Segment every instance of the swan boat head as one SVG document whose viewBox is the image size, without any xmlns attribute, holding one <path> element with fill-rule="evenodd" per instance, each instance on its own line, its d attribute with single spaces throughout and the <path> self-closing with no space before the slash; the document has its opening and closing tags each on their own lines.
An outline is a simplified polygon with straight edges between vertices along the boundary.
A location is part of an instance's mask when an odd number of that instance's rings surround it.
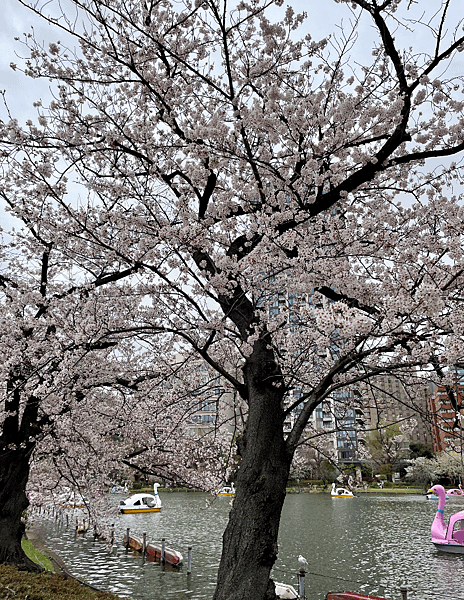
<svg viewBox="0 0 464 600">
<path fill-rule="evenodd" d="M 435 485 L 430 489 L 428 493 L 434 493 L 438 498 L 438 505 L 436 514 L 433 522 L 431 528 L 432 540 L 444 540 L 446 537 L 447 526 L 444 521 L 444 511 L 446 499 L 446 493 L 444 488 L 440 485 Z"/>
<path fill-rule="evenodd" d="M 446 499 L 446 492 L 442 485 L 436 485 L 431 488 L 430 492 L 438 495 L 438 505 L 435 517 L 431 527 L 432 542 L 437 549 L 447 552 L 454 553 L 464 554 L 464 511 L 460 511 L 450 516 L 448 524 L 444 522 L 444 511 Z"/>
</svg>

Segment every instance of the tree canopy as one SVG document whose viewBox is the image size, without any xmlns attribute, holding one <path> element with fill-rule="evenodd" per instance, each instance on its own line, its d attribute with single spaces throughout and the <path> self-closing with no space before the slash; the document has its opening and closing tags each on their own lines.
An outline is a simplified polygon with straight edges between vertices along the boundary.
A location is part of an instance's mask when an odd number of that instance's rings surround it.
<svg viewBox="0 0 464 600">
<path fill-rule="evenodd" d="M 150 388 L 150 406 L 181 406 L 171 366 L 178 354 L 206 363 L 245 406 L 246 427 L 236 441 L 241 460 L 237 478 L 237 494 L 226 532 L 215 599 L 273 598 L 269 574 L 277 555 L 277 533 L 291 460 L 315 407 L 341 390 L 381 373 L 394 373 L 414 395 L 415 384 L 431 379 L 451 385 L 448 368 L 462 360 L 464 257 L 463 253 L 462 154 L 464 148 L 463 77 L 453 71 L 464 45 L 458 2 L 443 1 L 438 8 L 397 0 L 336 2 L 346 19 L 338 33 L 320 41 L 307 31 L 305 17 L 279 1 L 240 2 L 147 0 L 71 0 L 62 13 L 58 2 L 34 3 L 30 9 L 56 27 L 56 39 L 44 43 L 29 33 L 20 44 L 27 57 L 13 68 L 51 82 L 53 100 L 37 102 L 38 120 L 20 124 L 11 108 L 0 128 L 2 168 L 1 197 L 10 214 L 25 227 L 5 243 L 0 276 L 2 317 L 5 321 L 3 378 L 4 410 L 0 455 L 27 447 L 26 463 L 44 435 L 70 414 L 62 399 L 71 397 L 100 407 L 98 389 L 136 392 L 134 410 L 143 412 L 141 396 Z M 298 407 L 290 432 L 284 431 L 284 419 Z M 150 445 L 157 432 L 146 428 L 143 443 Z M 376 34 L 363 42 L 367 24 Z"/>
</svg>

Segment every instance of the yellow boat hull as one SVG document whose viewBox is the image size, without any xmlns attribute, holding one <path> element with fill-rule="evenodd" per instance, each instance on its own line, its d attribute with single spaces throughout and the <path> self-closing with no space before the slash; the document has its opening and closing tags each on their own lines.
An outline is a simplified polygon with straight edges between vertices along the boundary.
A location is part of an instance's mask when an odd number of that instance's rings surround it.
<svg viewBox="0 0 464 600">
<path fill-rule="evenodd" d="M 124 514 L 139 513 L 160 512 L 162 508 L 152 508 L 146 507 L 148 508 L 120 508 L 120 512 Z"/>
</svg>

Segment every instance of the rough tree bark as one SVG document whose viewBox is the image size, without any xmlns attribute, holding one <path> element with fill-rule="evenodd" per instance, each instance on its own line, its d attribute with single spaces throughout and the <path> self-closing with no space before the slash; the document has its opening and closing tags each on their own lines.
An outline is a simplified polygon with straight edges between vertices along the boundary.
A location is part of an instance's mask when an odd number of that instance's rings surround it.
<svg viewBox="0 0 464 600">
<path fill-rule="evenodd" d="M 34 433 L 39 427 L 38 411 L 39 401 L 33 395 L 29 395 L 26 401 L 21 396 L 20 390 L 23 379 L 20 374 L 11 374 L 7 384 L 8 393 L 5 402 L 6 416 L 0 436 L 0 564 L 12 564 L 21 569 L 32 571 L 44 570 L 31 561 L 24 553 L 21 547 L 21 542 L 25 528 L 21 518 L 29 503 L 26 492 L 30 468 L 30 460 L 36 444 Z M 20 409 L 22 403 L 24 408 L 20 419 Z"/>
<path fill-rule="evenodd" d="M 274 585 L 270 579 L 270 572 L 277 557 L 278 548 L 277 543 L 279 525 L 292 456 L 284 440 L 283 424 L 284 420 L 283 405 L 284 389 L 278 386 L 281 378 L 271 352 L 265 349 L 263 344 L 255 344 L 255 350 L 248 360 L 244 370 L 245 381 L 248 392 L 249 415 L 245 431 L 239 443 L 241 462 L 237 480 L 237 489 L 228 525 L 223 536 L 223 551 L 218 574 L 218 584 L 214 600 L 248 600 L 253 597 L 270 599 L 275 598 Z"/>
<path fill-rule="evenodd" d="M 22 518 L 22 514 L 29 504 L 25 491 L 29 474 L 30 456 L 33 448 L 30 444 L 27 448 L 0 448 L 0 530 L 2 534 L 0 538 L 0 563 L 14 565 L 21 569 L 40 572 L 41 568 L 30 560 L 24 553 L 21 547 L 21 541 L 25 528 Z"/>
</svg>

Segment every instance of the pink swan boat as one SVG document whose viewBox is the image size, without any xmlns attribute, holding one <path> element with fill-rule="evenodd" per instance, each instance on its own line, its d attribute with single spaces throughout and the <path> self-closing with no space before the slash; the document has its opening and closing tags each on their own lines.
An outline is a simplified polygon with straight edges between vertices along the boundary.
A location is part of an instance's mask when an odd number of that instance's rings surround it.
<svg viewBox="0 0 464 600">
<path fill-rule="evenodd" d="M 445 489 L 440 485 L 434 485 L 429 492 L 438 495 L 438 507 L 431 529 L 432 542 L 437 549 L 449 553 L 464 554 L 464 510 L 451 515 L 447 526 L 444 520 L 444 509 L 446 500 L 445 493 Z"/>
<path fill-rule="evenodd" d="M 446 494 L 447 493 L 449 495 L 458 496 L 462 496 L 464 495 L 464 491 L 462 490 L 461 483 L 459 483 L 459 489 L 455 488 L 447 490 Z"/>
</svg>

